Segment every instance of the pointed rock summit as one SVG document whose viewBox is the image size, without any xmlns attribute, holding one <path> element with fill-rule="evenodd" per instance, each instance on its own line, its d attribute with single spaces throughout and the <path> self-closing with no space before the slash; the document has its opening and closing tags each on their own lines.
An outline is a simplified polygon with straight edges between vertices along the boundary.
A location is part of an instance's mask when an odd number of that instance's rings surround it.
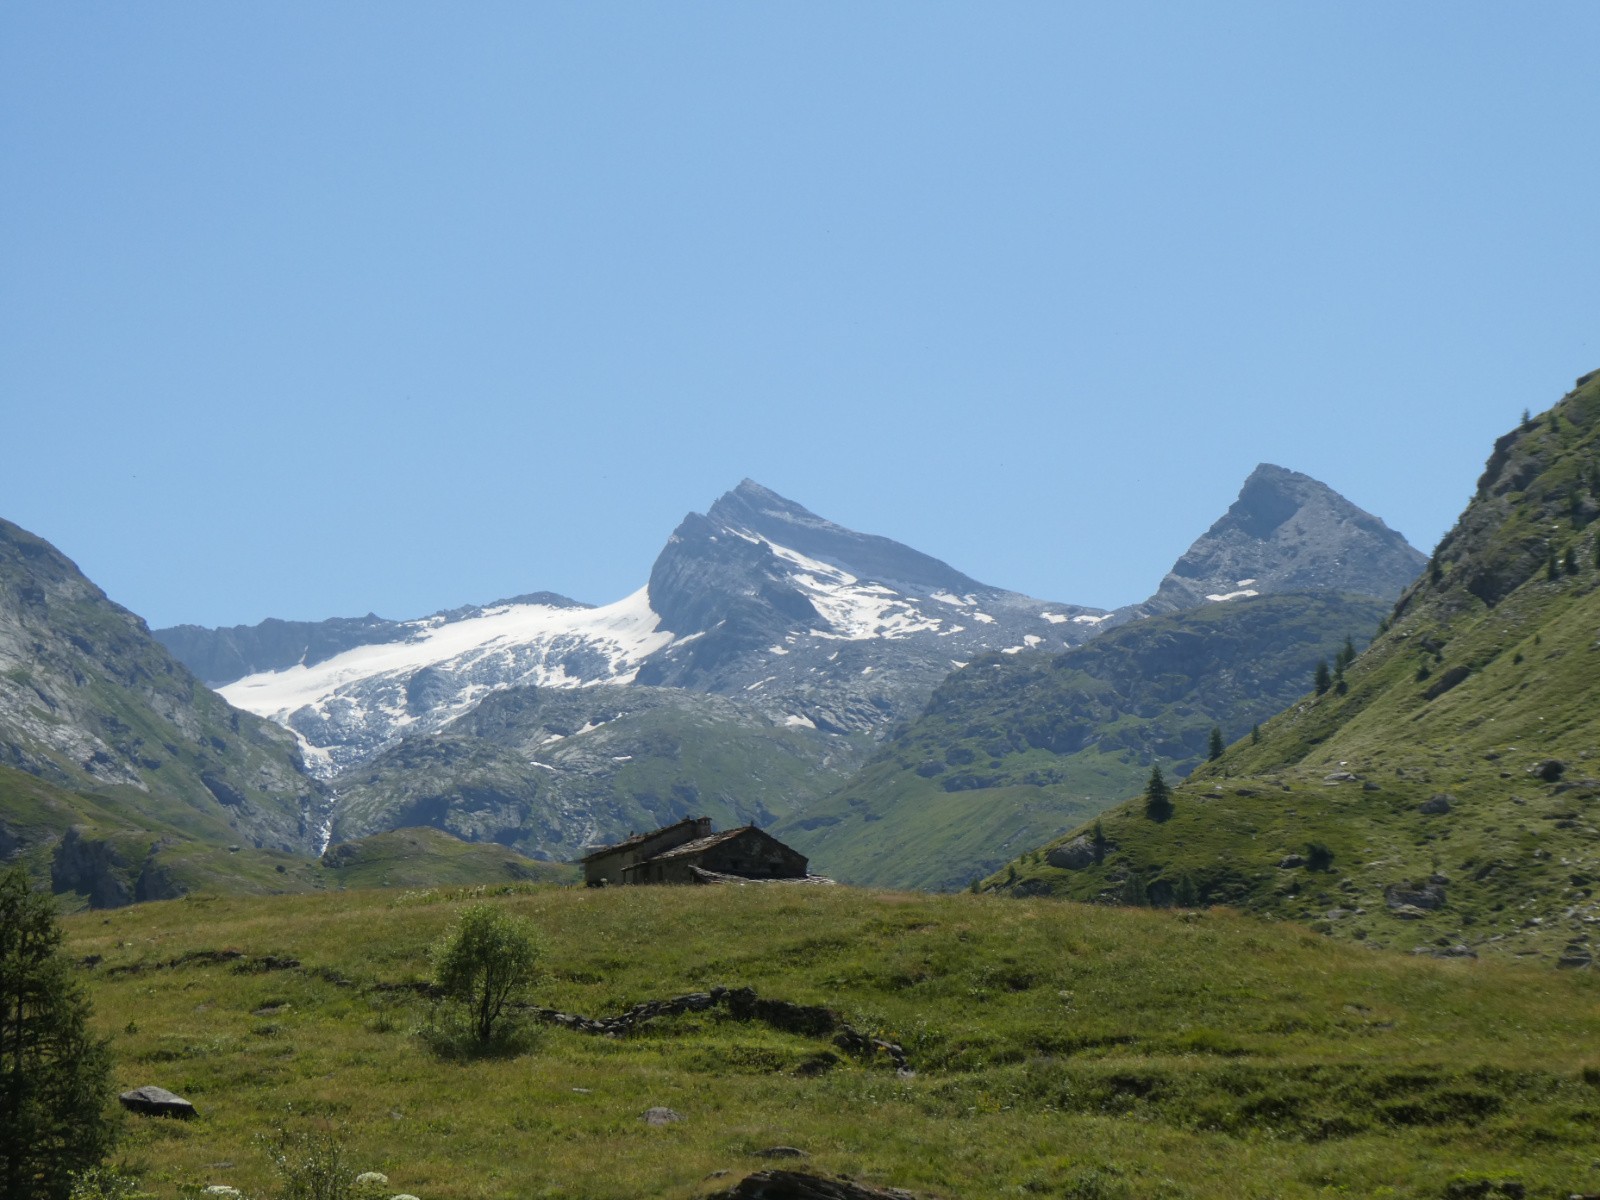
<svg viewBox="0 0 1600 1200">
<path fill-rule="evenodd" d="M 1180 558 L 1149 600 L 1131 610 L 1133 616 L 1159 615 L 1251 595 L 1334 590 L 1392 600 L 1419 575 L 1427 560 L 1404 537 L 1324 484 L 1304 474 L 1262 463 L 1249 475 L 1235 503 Z"/>
</svg>

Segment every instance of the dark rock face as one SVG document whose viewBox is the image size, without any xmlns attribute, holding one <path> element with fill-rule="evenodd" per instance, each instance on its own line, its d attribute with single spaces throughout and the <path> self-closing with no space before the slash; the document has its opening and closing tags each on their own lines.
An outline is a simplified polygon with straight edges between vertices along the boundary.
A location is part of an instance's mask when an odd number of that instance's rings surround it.
<svg viewBox="0 0 1600 1200">
<path fill-rule="evenodd" d="M 152 1085 L 147 1085 L 120 1094 L 119 1100 L 123 1107 L 137 1114 L 151 1116 L 173 1117 L 186 1120 L 197 1116 L 197 1111 L 191 1102 L 165 1089 Z"/>
<path fill-rule="evenodd" d="M 1262 463 L 1246 481 L 1236 502 L 1177 562 L 1154 595 L 1126 615 L 1141 616 L 1198 607 L 1224 596 L 1315 591 L 1339 591 L 1391 600 L 1416 578 L 1428 561 L 1399 534 L 1310 476 Z"/>
<path fill-rule="evenodd" d="M 1046 861 L 1050 866 L 1070 870 L 1079 870 L 1094 864 L 1096 860 L 1095 850 L 1090 839 L 1086 834 L 1049 851 L 1046 856 Z"/>
</svg>

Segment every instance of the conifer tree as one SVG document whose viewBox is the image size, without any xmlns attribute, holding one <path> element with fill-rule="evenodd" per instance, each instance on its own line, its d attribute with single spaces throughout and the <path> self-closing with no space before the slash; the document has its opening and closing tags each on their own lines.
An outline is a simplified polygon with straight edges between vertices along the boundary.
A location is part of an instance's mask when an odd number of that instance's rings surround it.
<svg viewBox="0 0 1600 1200">
<path fill-rule="evenodd" d="M 1154 765 L 1145 790 L 1145 811 L 1148 818 L 1157 821 L 1165 821 L 1173 815 L 1173 807 L 1170 790 L 1158 765 Z"/>
<path fill-rule="evenodd" d="M 1576 575 L 1579 570 L 1575 547 L 1569 545 L 1565 551 L 1563 559 L 1563 566 L 1566 574 L 1571 575 Z"/>
<path fill-rule="evenodd" d="M 1559 566 L 1558 559 L 1553 545 L 1549 547 L 1546 568 L 1546 576 L 1548 581 L 1556 581 L 1559 577 Z"/>
<path fill-rule="evenodd" d="M 66 1200 L 75 1174 L 97 1165 L 110 1146 L 113 1131 L 104 1114 L 111 1064 L 105 1043 L 94 1038 L 88 1028 L 89 1004 L 72 975 L 72 966 L 61 951 L 62 934 L 56 924 L 52 897 L 32 891 L 25 870 L 18 866 L 0 874 L 0 1194 L 11 1200 Z"/>
<path fill-rule="evenodd" d="M 1259 744 L 1261 735 L 1259 723 L 1252 726 L 1251 737 L 1252 744 Z"/>
<path fill-rule="evenodd" d="M 1092 829 L 1091 840 L 1095 864 L 1103 864 L 1108 847 L 1108 842 L 1101 823 L 1097 818 Z"/>
<path fill-rule="evenodd" d="M 1332 685 L 1332 678 L 1327 661 L 1323 659 L 1318 662 L 1315 673 L 1314 680 L 1315 693 L 1319 696 L 1324 695 Z"/>
<path fill-rule="evenodd" d="M 1221 757 L 1225 749 L 1222 731 L 1219 726 L 1214 725 L 1210 731 L 1208 749 L 1208 757 L 1210 761 L 1216 761 Z"/>
</svg>

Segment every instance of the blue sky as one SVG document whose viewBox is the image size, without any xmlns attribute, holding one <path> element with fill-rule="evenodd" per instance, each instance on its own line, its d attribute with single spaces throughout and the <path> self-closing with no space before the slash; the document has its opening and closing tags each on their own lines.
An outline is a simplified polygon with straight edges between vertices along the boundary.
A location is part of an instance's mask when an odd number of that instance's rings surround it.
<svg viewBox="0 0 1600 1200">
<path fill-rule="evenodd" d="M 675 522 L 748 475 L 839 522 L 903 540 L 983 580 L 1051 599 L 1108 606 L 1143 598 L 1262 460 L 1316 475 L 1429 550 L 1463 507 L 1494 437 L 1599 366 L 1600 79 L 1584 57 L 1600 38 L 1600 5 L 1589 3 L 739 4 L 9 3 L 0 14 L 0 514 L 54 541 L 112 595 L 159 626 L 366 613 L 400 617 L 541 588 L 603 603 L 637 588 Z"/>
</svg>

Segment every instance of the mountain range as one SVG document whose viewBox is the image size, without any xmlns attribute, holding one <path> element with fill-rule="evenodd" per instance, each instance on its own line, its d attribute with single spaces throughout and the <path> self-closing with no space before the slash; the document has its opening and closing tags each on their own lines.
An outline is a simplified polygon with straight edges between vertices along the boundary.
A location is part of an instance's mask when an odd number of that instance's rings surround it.
<svg viewBox="0 0 1600 1200">
<path fill-rule="evenodd" d="M 775 827 L 841 878 L 947 888 L 996 865 L 1019 837 L 1043 838 L 1115 799 L 1165 734 L 1154 711 L 1142 740 L 1120 725 L 1121 704 L 1072 710 L 1084 730 L 1075 749 L 1029 725 L 1006 749 L 950 745 L 944 768 L 930 770 L 929 729 L 1019 681 L 1012 714 L 1045 704 L 1036 676 L 1058 658 L 1105 645 L 1085 671 L 1142 638 L 1169 639 L 1160 621 L 1222 613 L 1212 625 L 1258 630 L 1210 641 L 1217 660 L 1187 682 L 1227 698 L 1193 710 L 1167 670 L 1164 694 L 1192 760 L 1194 710 L 1232 721 L 1266 712 L 1307 653 L 1371 632 L 1372 602 L 1336 599 L 1327 589 L 1390 599 L 1425 560 L 1379 521 L 1305 476 L 1264 464 L 1144 604 L 1114 611 L 1034 598 L 984 583 L 894 540 L 848 530 L 748 480 L 678 525 L 636 594 L 598 607 L 544 591 L 404 621 L 368 616 L 209 630 L 187 625 L 151 633 L 41 539 L 6 525 L 0 566 L 0 752 L 10 764 L 61 789 L 27 835 L 34 852 L 51 845 L 58 885 L 106 900 L 152 895 L 152 864 L 210 850 L 230 855 L 230 869 L 270 889 L 295 873 L 251 854 L 316 855 L 330 843 L 421 825 L 550 861 L 569 861 L 590 845 L 692 814 Z M 940 801 L 877 804 L 879 794 L 903 800 L 895 772 Z M 1242 665 L 1253 686 L 1215 689 L 1216 677 Z M 910 844 L 924 845 L 935 871 L 910 870 Z M 1139 674 L 1111 670 L 1113 691 Z M 1273 662 L 1273 687 L 1257 687 Z"/>
</svg>

